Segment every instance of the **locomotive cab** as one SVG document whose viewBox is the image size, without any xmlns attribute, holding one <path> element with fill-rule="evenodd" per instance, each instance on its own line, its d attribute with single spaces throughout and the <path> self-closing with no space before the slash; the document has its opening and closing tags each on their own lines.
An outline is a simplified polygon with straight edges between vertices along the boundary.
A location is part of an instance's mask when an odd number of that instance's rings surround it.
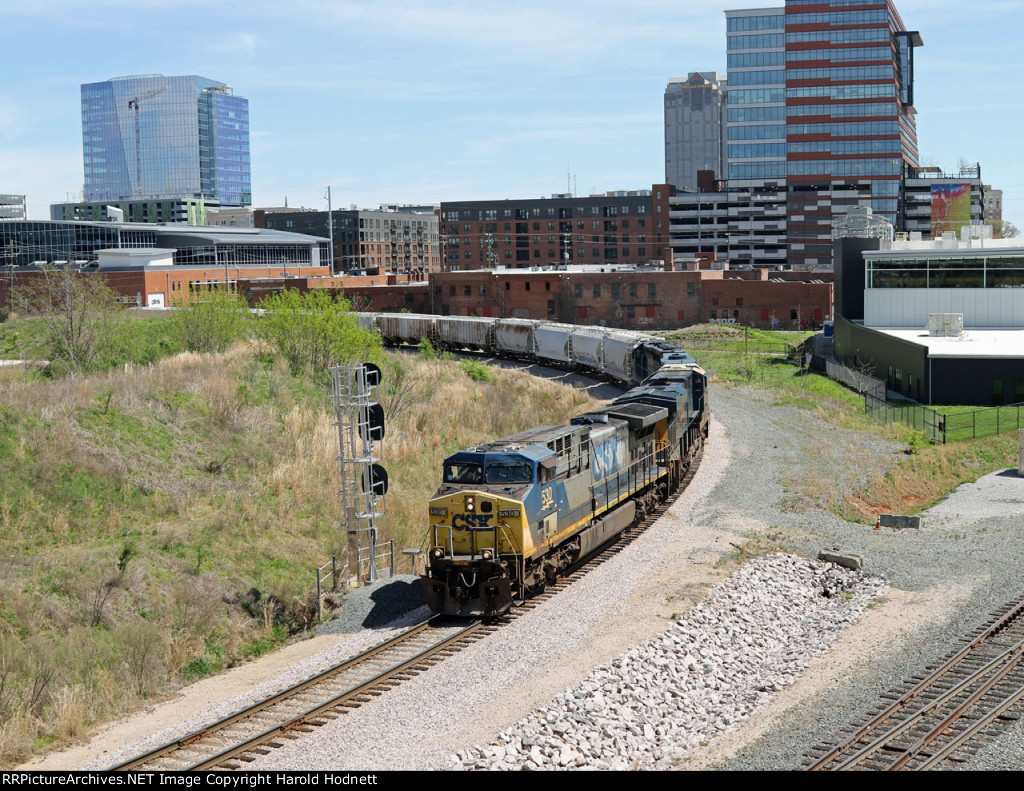
<svg viewBox="0 0 1024 791">
<path fill-rule="evenodd" d="M 456 615 L 496 615 L 508 610 L 512 602 L 512 583 L 523 578 L 522 557 L 534 549 L 534 533 L 530 524 L 558 511 L 550 486 L 555 476 L 556 456 L 546 447 L 505 442 L 459 452 L 445 460 L 443 482 L 431 500 L 429 512 L 431 544 L 427 572 L 423 579 L 426 601 L 433 611 Z"/>
</svg>

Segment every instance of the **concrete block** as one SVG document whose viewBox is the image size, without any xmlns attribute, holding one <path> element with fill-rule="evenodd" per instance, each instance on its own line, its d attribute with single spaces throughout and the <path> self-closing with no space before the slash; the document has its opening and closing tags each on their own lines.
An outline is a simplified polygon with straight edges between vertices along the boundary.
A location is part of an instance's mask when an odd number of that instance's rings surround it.
<svg viewBox="0 0 1024 791">
<path fill-rule="evenodd" d="M 883 514 L 879 517 L 881 527 L 888 527 L 900 529 L 919 529 L 922 525 L 922 518 L 919 516 L 899 515 Z"/>
<path fill-rule="evenodd" d="M 838 549 L 834 548 L 830 550 L 823 550 L 819 552 L 818 559 L 824 562 L 828 562 L 854 570 L 860 570 L 863 566 L 863 561 L 862 557 L 858 555 L 841 553 Z"/>
</svg>

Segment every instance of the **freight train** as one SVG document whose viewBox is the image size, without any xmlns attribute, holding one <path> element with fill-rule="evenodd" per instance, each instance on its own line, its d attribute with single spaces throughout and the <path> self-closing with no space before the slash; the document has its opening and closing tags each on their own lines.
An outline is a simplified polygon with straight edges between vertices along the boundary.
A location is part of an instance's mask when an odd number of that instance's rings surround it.
<svg viewBox="0 0 1024 791">
<path fill-rule="evenodd" d="M 503 358 L 541 364 L 600 376 L 628 386 L 635 386 L 667 363 L 695 363 L 693 358 L 659 337 L 639 332 L 516 318 L 460 317 L 405 313 L 361 313 L 356 315 L 364 328 L 380 335 L 386 344 L 395 346 L 416 345 L 426 338 L 438 350 L 480 352 Z"/>
<path fill-rule="evenodd" d="M 568 568 L 642 519 L 675 490 L 697 458 L 708 434 L 707 376 L 692 357 L 664 340 L 641 333 L 518 319 L 463 318 L 394 314 L 364 314 L 363 323 L 380 332 L 386 342 L 416 344 L 424 337 L 443 349 L 469 349 L 606 376 L 632 388 L 604 408 L 578 416 L 567 426 L 545 425 L 454 453 L 444 461 L 442 482 L 429 504 L 429 544 L 427 568 L 422 580 L 425 599 L 434 612 L 460 616 L 498 616 L 542 589 Z"/>
</svg>

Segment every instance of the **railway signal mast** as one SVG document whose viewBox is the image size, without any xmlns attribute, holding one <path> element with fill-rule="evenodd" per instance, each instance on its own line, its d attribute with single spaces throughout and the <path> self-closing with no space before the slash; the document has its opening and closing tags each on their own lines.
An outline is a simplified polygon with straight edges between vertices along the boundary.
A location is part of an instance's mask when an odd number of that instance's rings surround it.
<svg viewBox="0 0 1024 791">
<path fill-rule="evenodd" d="M 383 499 L 388 489 L 388 474 L 379 463 L 378 446 L 384 435 L 384 409 L 372 397 L 381 380 L 381 371 L 375 364 L 365 363 L 349 366 L 336 366 L 329 369 L 339 439 L 340 493 L 343 526 L 347 533 L 348 570 L 351 582 L 358 585 L 364 582 L 375 582 L 380 578 L 378 562 L 394 575 L 394 542 L 378 557 L 378 519 L 384 515 Z"/>
<path fill-rule="evenodd" d="M 137 171 L 136 190 L 137 195 L 142 195 L 141 180 L 141 145 L 140 128 L 139 103 L 148 100 L 165 91 L 166 87 L 159 88 L 150 90 L 144 93 L 129 99 L 128 104 L 129 109 L 134 109 L 135 145 L 136 143 L 136 167 Z"/>
</svg>

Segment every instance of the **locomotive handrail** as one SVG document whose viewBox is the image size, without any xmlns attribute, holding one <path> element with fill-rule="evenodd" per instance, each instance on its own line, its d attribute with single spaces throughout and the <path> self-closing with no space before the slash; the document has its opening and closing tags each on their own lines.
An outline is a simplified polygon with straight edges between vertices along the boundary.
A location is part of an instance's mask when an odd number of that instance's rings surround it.
<svg viewBox="0 0 1024 791">
<path fill-rule="evenodd" d="M 648 478 L 648 473 L 651 467 L 651 460 L 658 467 L 657 454 L 667 452 L 668 443 L 661 441 L 655 441 L 653 449 L 631 463 L 627 468 L 605 478 L 601 482 L 591 485 L 591 499 L 593 511 L 597 513 L 598 495 L 598 488 L 604 488 L 604 511 L 610 510 L 611 506 L 649 484 L 662 475 L 656 474 Z M 643 485 L 635 485 L 640 478 L 639 472 L 643 464 Z M 615 497 L 610 496 L 611 487 L 609 484 L 614 480 Z M 624 475 L 626 479 L 624 488 L 621 481 Z"/>
</svg>

